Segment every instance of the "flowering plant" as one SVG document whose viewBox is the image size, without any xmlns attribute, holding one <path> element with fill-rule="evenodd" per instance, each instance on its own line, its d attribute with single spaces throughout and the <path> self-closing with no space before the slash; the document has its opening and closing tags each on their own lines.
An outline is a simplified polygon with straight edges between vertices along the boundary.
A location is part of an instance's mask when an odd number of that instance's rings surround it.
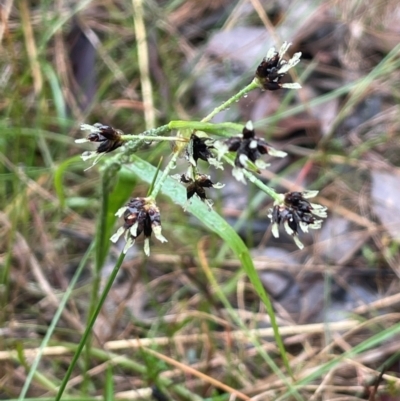
<svg viewBox="0 0 400 401">
<path fill-rule="evenodd" d="M 145 240 L 144 252 L 149 256 L 150 250 L 149 242 L 152 232 L 160 242 L 168 241 L 161 233 L 161 213 L 156 204 L 156 198 L 164 182 L 175 167 L 179 156 L 183 155 L 186 159 L 187 169 L 186 173 L 172 176 L 186 187 L 187 202 L 183 209 L 196 197 L 212 208 L 212 201 L 207 195 L 207 188 L 222 188 L 223 184 L 213 183 L 210 176 L 199 171 L 198 160 L 203 160 L 215 168 L 223 169 L 226 163 L 233 166 L 232 175 L 239 181 L 246 185 L 246 179 L 254 183 L 274 199 L 274 205 L 269 214 L 272 224 L 272 234 L 278 238 L 280 224 L 291 235 L 299 248 L 304 247 L 299 237 L 299 231 L 307 232 L 309 228 L 316 229 L 321 227 L 322 219 L 327 216 L 325 207 L 309 202 L 309 198 L 316 196 L 317 191 L 294 192 L 278 194 L 255 176 L 268 166 L 261 158 L 266 154 L 275 157 L 285 157 L 286 153 L 273 147 L 256 134 L 253 123 L 249 121 L 238 129 L 237 125 L 229 123 L 221 124 L 208 123 L 217 113 L 227 108 L 234 102 L 256 88 L 273 91 L 281 89 L 301 89 L 300 83 L 286 83 L 282 82 L 289 70 L 300 62 L 301 53 L 296 53 L 288 61 L 283 58 L 291 43 L 284 42 L 278 53 L 274 48 L 270 49 L 257 68 L 252 82 L 234 96 L 215 109 L 200 122 L 172 121 L 167 125 L 136 135 L 126 135 L 120 130 L 98 123 L 93 125 L 81 124 L 81 130 L 89 132 L 86 138 L 79 139 L 75 142 L 92 142 L 99 143 L 97 150 L 81 154 L 84 160 L 94 158 L 94 166 L 103 154 L 113 152 L 120 147 L 120 153 L 115 157 L 114 165 L 117 171 L 122 165 L 130 162 L 130 156 L 146 143 L 158 141 L 174 141 L 175 143 L 170 161 L 146 198 L 133 198 L 116 215 L 124 218 L 124 223 L 111 238 L 114 243 L 123 235 L 125 240 L 124 253 L 132 246 L 138 236 L 143 233 Z M 227 134 L 228 128 L 236 130 L 235 134 Z M 176 136 L 169 135 L 174 128 L 178 131 Z"/>
</svg>

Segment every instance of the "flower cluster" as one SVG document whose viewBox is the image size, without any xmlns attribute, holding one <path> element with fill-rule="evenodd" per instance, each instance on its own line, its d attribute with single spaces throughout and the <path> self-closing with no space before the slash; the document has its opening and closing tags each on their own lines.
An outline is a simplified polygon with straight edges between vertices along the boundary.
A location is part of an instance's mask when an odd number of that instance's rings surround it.
<svg viewBox="0 0 400 401">
<path fill-rule="evenodd" d="M 212 208 L 213 202 L 207 198 L 205 188 L 213 188 L 220 189 L 225 185 L 218 183 L 215 184 L 211 181 L 210 176 L 203 174 L 197 174 L 192 178 L 186 174 L 172 176 L 177 179 L 182 183 L 186 185 L 187 198 L 188 202 L 194 195 L 197 195 L 202 201 L 206 203 L 209 208 Z"/>
<path fill-rule="evenodd" d="M 256 171 L 259 172 L 258 168 L 266 168 L 268 165 L 259 159 L 261 155 L 268 154 L 277 157 L 284 157 L 287 155 L 285 152 L 277 150 L 271 146 L 262 138 L 256 136 L 252 122 L 248 121 L 244 127 L 241 135 L 232 137 L 228 139 L 221 144 L 214 145 L 218 148 L 218 153 L 220 158 L 225 152 L 236 152 L 235 162 L 235 167 L 233 171 L 233 174 L 236 179 L 245 183 L 242 169 L 254 166 Z"/>
<path fill-rule="evenodd" d="M 296 83 L 282 83 L 281 80 L 291 68 L 298 64 L 301 56 L 301 52 L 295 53 L 291 59 L 287 61 L 282 58 L 287 51 L 291 44 L 291 43 L 284 42 L 278 53 L 273 46 L 268 52 L 266 57 L 265 57 L 257 68 L 255 75 L 256 75 L 256 79 L 261 87 L 266 90 L 277 90 L 282 88 L 297 89 L 301 88 L 300 84 Z"/>
<path fill-rule="evenodd" d="M 277 239 L 279 236 L 279 225 L 282 224 L 288 234 L 292 236 L 297 246 L 302 249 L 304 246 L 298 237 L 299 229 L 300 229 L 304 232 L 308 232 L 308 229 L 319 229 L 321 226 L 322 220 L 316 218 L 327 218 L 327 208 L 321 205 L 311 203 L 306 199 L 314 197 L 318 194 L 318 191 L 305 191 L 303 192 L 290 192 L 283 195 L 281 202 L 275 202 L 273 207 L 269 212 L 272 224 L 272 233 Z"/>
<path fill-rule="evenodd" d="M 186 149 L 186 157 L 189 162 L 192 166 L 196 167 L 198 159 L 205 161 L 217 168 L 223 169 L 222 163 L 217 160 L 214 156 L 211 150 L 214 149 L 213 142 L 214 142 L 211 138 L 207 137 L 201 137 L 197 134 L 192 133 L 190 140 Z"/>
<path fill-rule="evenodd" d="M 88 131 L 90 132 L 86 138 L 82 138 L 75 140 L 76 143 L 95 142 L 100 144 L 96 151 L 87 151 L 83 153 L 81 157 L 85 161 L 92 158 L 95 158 L 93 165 L 95 165 L 100 157 L 105 153 L 111 152 L 116 149 L 123 145 L 123 141 L 121 137 L 122 131 L 113 128 L 113 127 L 101 124 L 102 123 L 95 123 L 94 125 L 82 124 L 80 128 L 83 131 Z"/>
<path fill-rule="evenodd" d="M 129 248 L 132 247 L 137 237 L 143 232 L 145 238 L 144 251 L 146 255 L 150 255 L 150 245 L 149 240 L 153 232 L 158 241 L 167 242 L 167 240 L 161 233 L 161 221 L 160 212 L 153 199 L 149 198 L 134 198 L 124 207 L 119 209 L 116 214 L 119 217 L 124 216 L 124 225 L 118 229 L 116 233 L 110 238 L 115 244 L 123 233 L 126 241 L 126 244 L 123 251 L 125 254 Z"/>
</svg>

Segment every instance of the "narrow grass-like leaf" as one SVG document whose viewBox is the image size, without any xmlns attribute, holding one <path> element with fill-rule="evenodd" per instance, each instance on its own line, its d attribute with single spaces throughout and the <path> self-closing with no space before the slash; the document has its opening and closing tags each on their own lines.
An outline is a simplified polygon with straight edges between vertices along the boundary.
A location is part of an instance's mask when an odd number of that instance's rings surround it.
<svg viewBox="0 0 400 401">
<path fill-rule="evenodd" d="M 63 208 L 65 207 L 65 201 L 64 186 L 63 181 L 66 170 L 73 164 L 77 164 L 80 160 L 82 162 L 79 155 L 69 158 L 60 164 L 55 171 L 54 176 L 54 187 L 60 203 L 60 207 Z"/>
<path fill-rule="evenodd" d="M 106 371 L 105 385 L 104 394 L 104 401 L 113 401 L 114 399 L 113 395 L 114 393 L 114 385 L 113 370 L 112 365 L 108 365 Z"/>
<path fill-rule="evenodd" d="M 95 322 L 98 316 L 106 298 L 112 286 L 124 259 L 125 255 L 122 252 L 114 267 L 108 279 L 104 289 L 93 313 L 91 316 L 76 350 L 72 360 L 62 381 L 57 394 L 54 401 L 59 401 L 61 398 L 69 380 L 71 376 L 73 370 L 78 360 L 81 355 L 83 350 L 90 335 Z"/>
<path fill-rule="evenodd" d="M 42 63 L 42 67 L 45 74 L 44 75 L 48 80 L 52 91 L 54 102 L 57 112 L 58 117 L 62 120 L 66 119 L 67 115 L 66 110 L 66 106 L 63 95 L 58 78 L 51 64 L 47 63 Z"/>
<path fill-rule="evenodd" d="M 56 392 L 56 385 L 44 375 L 36 371 L 35 370 L 34 376 L 37 382 L 43 387 L 52 392 Z M 17 342 L 16 345 L 16 349 L 19 363 L 28 371 L 29 370 L 29 366 L 25 358 L 23 351 L 23 347 L 21 342 Z"/>
<path fill-rule="evenodd" d="M 82 258 L 76 271 L 64 295 L 61 300 L 58 308 L 47 331 L 45 336 L 42 341 L 37 354 L 33 362 L 28 375 L 25 381 L 19 397 L 18 401 L 24 400 L 27 392 L 29 388 L 31 382 L 36 372 L 44 350 L 48 344 L 51 337 L 65 307 L 80 276 L 94 248 L 94 242 L 89 247 L 86 252 Z"/>
</svg>

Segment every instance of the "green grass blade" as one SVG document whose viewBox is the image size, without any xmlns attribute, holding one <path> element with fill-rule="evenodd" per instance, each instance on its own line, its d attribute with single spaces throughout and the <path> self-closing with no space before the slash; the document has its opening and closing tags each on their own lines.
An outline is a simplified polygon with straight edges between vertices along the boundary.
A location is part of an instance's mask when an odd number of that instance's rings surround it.
<svg viewBox="0 0 400 401">
<path fill-rule="evenodd" d="M 104 397 L 104 401 L 113 401 L 114 398 L 113 393 L 114 395 L 114 391 L 113 372 L 112 365 L 108 365 L 106 370 L 105 387 Z"/>
<path fill-rule="evenodd" d="M 60 203 L 60 207 L 63 208 L 65 207 L 65 201 L 64 186 L 63 181 L 65 173 L 70 166 L 79 162 L 79 161 L 83 163 L 79 155 L 69 158 L 60 164 L 56 169 L 54 175 L 54 187 Z"/>
<path fill-rule="evenodd" d="M 60 401 L 68 382 L 74 368 L 81 354 L 90 335 L 92 329 L 107 296 L 118 273 L 120 266 L 121 266 L 125 256 L 122 252 L 120 256 L 116 263 L 110 276 L 109 277 L 101 296 L 97 304 L 96 308 L 89 321 L 79 343 L 76 351 L 65 375 L 62 381 L 57 394 L 54 401 Z"/>
<path fill-rule="evenodd" d="M 75 286 L 86 264 L 88 259 L 94 248 L 94 242 L 89 247 L 81 260 L 79 265 L 64 295 L 60 302 L 59 306 L 48 329 L 44 338 L 43 339 L 38 352 L 33 362 L 28 375 L 25 382 L 18 399 L 20 401 L 24 400 L 32 380 L 36 372 L 44 350 L 48 344 L 51 337 L 65 307 L 67 302 L 70 297 Z"/>
</svg>

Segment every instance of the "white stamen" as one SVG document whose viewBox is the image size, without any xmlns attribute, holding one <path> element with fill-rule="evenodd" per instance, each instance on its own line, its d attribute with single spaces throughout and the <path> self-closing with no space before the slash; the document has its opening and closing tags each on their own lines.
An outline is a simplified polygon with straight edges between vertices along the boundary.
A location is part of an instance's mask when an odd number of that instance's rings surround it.
<svg viewBox="0 0 400 401">
<path fill-rule="evenodd" d="M 271 165 L 269 163 L 265 163 L 265 162 L 259 159 L 255 161 L 255 163 L 256 167 L 260 169 L 264 169 L 268 167 L 269 166 Z"/>
<path fill-rule="evenodd" d="M 268 152 L 268 154 L 274 157 L 276 157 L 283 158 L 287 156 L 287 153 L 283 151 L 278 150 L 272 147 L 268 146 L 267 148 Z"/>
<path fill-rule="evenodd" d="M 284 227 L 287 233 L 290 235 L 294 236 L 296 234 L 289 225 L 288 221 L 284 221 Z"/>
<path fill-rule="evenodd" d="M 308 232 L 309 224 L 308 224 L 304 222 L 300 222 L 300 224 L 299 224 L 302 231 L 304 232 Z"/>
<path fill-rule="evenodd" d="M 300 52 L 296 52 L 298 53 L 295 53 L 291 59 L 290 59 L 288 63 L 293 67 L 294 66 L 298 64 L 302 55 L 302 53 Z"/>
<path fill-rule="evenodd" d="M 218 169 L 224 170 L 223 163 L 219 161 L 215 158 L 208 158 L 208 160 L 209 164 L 213 166 Z"/>
<path fill-rule="evenodd" d="M 220 160 L 225 154 L 229 152 L 228 147 L 227 145 L 220 141 L 215 141 L 213 146 L 217 152 L 217 159 Z"/>
<path fill-rule="evenodd" d="M 273 47 L 269 49 L 265 58 L 266 62 L 267 61 L 271 59 L 276 55 L 274 54 L 277 54 L 275 47 Z"/>
<path fill-rule="evenodd" d="M 272 234 L 275 238 L 279 238 L 279 227 L 278 223 L 274 223 L 272 224 L 272 228 L 271 230 Z"/>
<path fill-rule="evenodd" d="M 282 45 L 279 51 L 279 59 L 281 59 L 291 45 L 291 43 L 285 41 Z"/>
<path fill-rule="evenodd" d="M 316 220 L 313 224 L 309 225 L 309 228 L 316 230 L 321 228 L 322 222 L 321 220 Z"/>
<path fill-rule="evenodd" d="M 219 189 L 220 189 L 224 187 L 226 185 L 222 183 L 217 183 L 212 185 L 214 187 L 212 188 Z"/>
<path fill-rule="evenodd" d="M 137 221 L 136 221 L 129 230 L 130 233 L 133 237 L 137 237 L 137 231 L 139 222 Z"/>
<path fill-rule="evenodd" d="M 145 238 L 144 243 L 144 253 L 148 256 L 150 256 L 150 240 L 149 238 Z"/>
<path fill-rule="evenodd" d="M 304 247 L 304 245 L 300 240 L 296 234 L 295 236 L 294 234 L 293 239 L 295 243 L 298 247 L 299 249 L 303 249 Z"/>
<path fill-rule="evenodd" d="M 92 125 L 86 124 L 81 124 L 80 129 L 82 131 L 90 131 L 92 133 L 100 133 L 100 129 L 97 127 Z"/>
<path fill-rule="evenodd" d="M 159 241 L 163 243 L 164 242 L 168 242 L 168 241 L 161 233 L 161 226 L 155 226 L 157 227 L 152 227 L 153 231 L 153 232 L 155 236 Z"/>
<path fill-rule="evenodd" d="M 114 233 L 110 239 L 111 242 L 115 243 L 119 240 L 120 236 L 124 233 L 125 230 L 124 227 L 120 227 L 117 231 L 118 232 Z"/>
<path fill-rule="evenodd" d="M 80 139 L 76 139 L 75 142 L 76 143 L 82 143 L 91 142 L 86 138 L 78 138 Z"/>
<path fill-rule="evenodd" d="M 298 83 L 285 83 L 280 87 L 284 88 L 289 89 L 300 89 L 303 87 Z"/>
<path fill-rule="evenodd" d="M 250 145 L 249 143 L 249 148 L 252 149 L 256 149 L 258 145 L 258 144 L 257 140 L 251 140 Z"/>
<path fill-rule="evenodd" d="M 125 212 L 128 208 L 129 207 L 126 206 L 119 208 L 117 212 L 116 211 L 115 216 L 120 217 L 122 217 Z"/>
<path fill-rule="evenodd" d="M 278 70 L 278 74 L 284 74 L 288 72 L 289 70 L 295 66 L 300 62 L 301 52 L 297 52 L 299 53 L 295 53 L 291 59 L 286 63 L 282 65 L 282 67 Z"/>
<path fill-rule="evenodd" d="M 314 204 L 310 204 L 312 205 L 312 211 L 311 209 L 312 214 L 321 218 L 326 218 L 327 216 L 326 208 L 321 209 L 315 208 L 314 209 Z"/>
<path fill-rule="evenodd" d="M 253 131 L 254 129 L 254 128 L 253 124 L 251 120 L 247 121 L 247 122 L 245 126 L 247 130 Z"/>
<path fill-rule="evenodd" d="M 307 198 L 312 198 L 318 195 L 319 191 L 317 190 L 306 190 L 302 192 L 302 194 L 303 198 L 309 199 Z"/>
<path fill-rule="evenodd" d="M 240 154 L 239 156 L 239 160 L 240 164 L 244 167 L 246 166 L 248 160 L 248 156 L 244 154 Z"/>
<path fill-rule="evenodd" d="M 242 169 L 240 168 L 235 167 L 232 171 L 233 178 L 234 177 L 237 181 L 241 182 L 246 185 L 248 183 L 246 183 Z"/>
</svg>

